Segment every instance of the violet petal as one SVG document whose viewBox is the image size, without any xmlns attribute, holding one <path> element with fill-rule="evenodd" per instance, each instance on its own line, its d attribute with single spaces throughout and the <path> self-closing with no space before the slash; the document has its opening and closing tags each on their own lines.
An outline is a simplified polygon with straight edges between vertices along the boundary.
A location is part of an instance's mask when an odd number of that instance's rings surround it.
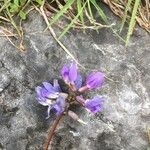
<svg viewBox="0 0 150 150">
<path fill-rule="evenodd" d="M 53 106 L 52 106 L 55 111 L 57 116 L 59 116 L 65 109 L 65 104 L 66 106 L 65 102 L 65 98 L 61 96 L 59 96 Z"/>
<path fill-rule="evenodd" d="M 96 113 L 102 110 L 103 109 L 103 105 L 104 99 L 100 97 L 96 96 L 92 99 L 89 99 L 85 101 L 85 107 L 91 111 L 91 112 L 95 114 Z"/>
<path fill-rule="evenodd" d="M 78 73 L 77 78 L 74 83 L 75 83 L 76 88 L 79 89 L 82 85 L 83 80 L 81 75 L 79 74 Z"/>
<path fill-rule="evenodd" d="M 104 81 L 104 74 L 100 72 L 96 72 L 92 73 L 88 76 L 86 80 L 86 84 L 89 89 L 95 89 L 102 86 L 102 85 Z"/>
<path fill-rule="evenodd" d="M 57 79 L 54 79 L 53 83 L 53 87 L 56 92 L 61 92 L 61 89 Z"/>
<path fill-rule="evenodd" d="M 69 69 L 67 65 L 64 65 L 62 69 L 61 70 L 61 76 L 62 76 L 64 81 L 68 81 L 69 79 Z"/>
<path fill-rule="evenodd" d="M 47 82 L 43 82 L 43 84 L 46 90 L 50 92 L 54 92 L 53 86 L 49 83 Z"/>
<path fill-rule="evenodd" d="M 72 84 L 77 78 L 77 64 L 76 63 L 72 63 L 70 67 L 69 74 L 69 80 Z"/>
</svg>

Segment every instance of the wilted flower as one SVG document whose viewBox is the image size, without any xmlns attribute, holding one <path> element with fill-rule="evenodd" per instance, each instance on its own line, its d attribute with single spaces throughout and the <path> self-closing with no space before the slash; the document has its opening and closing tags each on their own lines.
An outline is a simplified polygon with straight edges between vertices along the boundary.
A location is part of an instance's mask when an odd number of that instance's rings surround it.
<svg viewBox="0 0 150 150">
<path fill-rule="evenodd" d="M 104 99 L 100 97 L 96 96 L 92 99 L 89 99 L 85 101 L 85 107 L 91 111 L 91 112 L 95 114 L 96 113 L 100 111 L 102 111 L 103 107 L 103 105 Z"/>
</svg>

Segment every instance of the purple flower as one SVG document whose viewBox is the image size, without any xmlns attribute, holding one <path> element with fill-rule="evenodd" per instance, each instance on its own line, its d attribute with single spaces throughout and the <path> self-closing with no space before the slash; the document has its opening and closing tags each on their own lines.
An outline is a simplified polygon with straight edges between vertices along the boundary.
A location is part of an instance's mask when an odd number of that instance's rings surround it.
<svg viewBox="0 0 150 150">
<path fill-rule="evenodd" d="M 48 114 L 47 118 L 51 117 L 50 116 L 50 111 L 53 110 L 54 110 L 57 116 L 61 115 L 61 114 L 65 109 L 66 103 L 65 102 L 65 98 L 61 96 L 59 96 L 55 102 L 51 105 L 48 107 L 47 114 Z"/>
<path fill-rule="evenodd" d="M 77 78 L 74 83 L 75 83 L 75 87 L 78 89 L 81 88 L 83 80 L 81 75 L 79 74 L 78 73 Z"/>
<path fill-rule="evenodd" d="M 88 89 L 96 89 L 97 87 L 101 87 L 104 81 L 104 74 L 101 72 L 95 72 L 91 73 L 87 78 L 86 81 L 86 85 Z"/>
<path fill-rule="evenodd" d="M 61 96 L 59 97 L 58 97 L 56 101 L 52 107 L 52 109 L 54 109 L 56 113 L 57 117 L 58 116 L 65 110 L 66 103 L 65 102 L 65 98 Z"/>
<path fill-rule="evenodd" d="M 96 113 L 100 111 L 102 111 L 103 107 L 103 102 L 104 102 L 103 98 L 96 96 L 92 99 L 89 99 L 85 101 L 85 104 L 84 104 L 86 108 L 90 110 L 91 112 L 95 114 Z"/>
<path fill-rule="evenodd" d="M 76 63 L 72 63 L 70 67 L 69 67 L 66 65 L 65 64 L 61 70 L 61 74 L 63 78 L 63 79 L 67 84 L 71 84 L 69 83 L 74 84 L 74 82 L 77 78 L 77 64 Z"/>
<path fill-rule="evenodd" d="M 44 106 L 49 106 L 51 103 L 51 99 L 55 99 L 58 98 L 59 94 L 60 91 L 61 93 L 60 85 L 59 87 L 58 80 L 54 80 L 53 87 L 50 83 L 46 82 L 43 82 L 43 86 L 41 87 L 42 86 L 38 86 L 36 87 L 37 99 L 40 104 Z"/>
</svg>

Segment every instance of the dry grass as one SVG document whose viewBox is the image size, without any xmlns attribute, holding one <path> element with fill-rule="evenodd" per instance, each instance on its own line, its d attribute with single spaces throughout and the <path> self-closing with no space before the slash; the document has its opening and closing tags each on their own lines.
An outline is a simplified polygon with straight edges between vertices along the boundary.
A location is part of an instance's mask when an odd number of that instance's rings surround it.
<svg viewBox="0 0 150 150">
<path fill-rule="evenodd" d="M 138 8 L 138 10 L 136 16 L 136 20 L 139 25 L 143 28 L 150 33 L 150 1 L 148 0 L 142 0 Z M 115 14 L 123 19 L 125 15 L 125 11 L 127 6 L 127 4 L 129 0 L 104 0 L 104 1 L 110 8 Z M 128 9 L 126 19 L 125 17 L 125 21 L 127 21 L 127 22 L 131 19 L 133 8 L 133 7 L 135 0 L 132 0 L 132 1 Z"/>
</svg>

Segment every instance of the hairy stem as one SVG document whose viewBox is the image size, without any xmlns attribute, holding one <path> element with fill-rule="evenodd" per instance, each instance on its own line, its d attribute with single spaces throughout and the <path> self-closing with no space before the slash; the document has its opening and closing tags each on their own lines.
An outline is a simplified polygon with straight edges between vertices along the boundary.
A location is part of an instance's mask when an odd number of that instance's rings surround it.
<svg viewBox="0 0 150 150">
<path fill-rule="evenodd" d="M 48 134 L 48 136 L 47 140 L 44 144 L 44 150 L 48 150 L 48 148 L 52 139 L 53 136 L 58 125 L 60 121 L 64 115 L 63 112 L 61 115 L 57 117 L 50 130 Z"/>
</svg>

